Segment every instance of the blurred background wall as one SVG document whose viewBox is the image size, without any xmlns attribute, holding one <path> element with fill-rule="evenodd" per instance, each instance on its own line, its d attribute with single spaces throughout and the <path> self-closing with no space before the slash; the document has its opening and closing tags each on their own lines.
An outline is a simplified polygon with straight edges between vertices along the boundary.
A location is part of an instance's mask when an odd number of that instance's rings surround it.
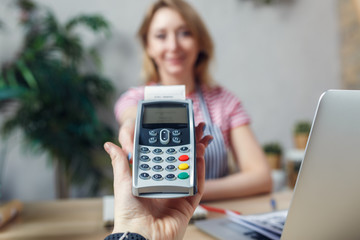
<svg viewBox="0 0 360 240">
<path fill-rule="evenodd" d="M 271 141 L 279 141 L 285 150 L 293 147 L 292 132 L 295 122 L 302 120 L 312 120 L 319 96 L 327 89 L 342 88 L 340 61 L 339 7 L 338 0 L 274 0 L 267 4 L 259 0 L 189 0 L 202 16 L 215 42 L 216 60 L 212 70 L 215 80 L 233 92 L 241 99 L 252 119 L 252 127 L 261 144 Z M 44 4 L 54 11 L 60 21 L 64 21 L 70 17 L 80 13 L 99 13 L 108 19 L 112 26 L 112 37 L 107 40 L 96 38 L 92 34 L 85 35 L 87 46 L 97 46 L 102 57 L 104 74 L 114 82 L 116 93 L 112 101 L 131 86 L 140 85 L 140 48 L 135 35 L 146 9 L 151 1 L 145 0 L 130 1 L 126 0 L 76 0 L 57 0 L 51 1 L 39 0 L 35 2 Z M 55 198 L 53 169 L 45 154 L 35 156 L 23 150 L 21 146 L 22 135 L 19 131 L 7 143 L 7 156 L 3 171 L 3 194 L 5 199 L 18 198 L 26 201 L 51 199 Z M 0 64 L 12 59 L 21 44 L 21 32 L 17 22 L 18 12 L 11 4 L 12 0 L 0 0 L 0 16 L 7 26 L 4 33 L 0 34 Z M 106 116 L 113 123 L 114 129 L 118 128 L 112 113 L 106 111 Z M 4 146 L 4 142 L 0 139 L 0 146 Z M 72 195 L 77 196 L 77 188 Z M 2 122 L 5 116 L 0 116 Z"/>
</svg>

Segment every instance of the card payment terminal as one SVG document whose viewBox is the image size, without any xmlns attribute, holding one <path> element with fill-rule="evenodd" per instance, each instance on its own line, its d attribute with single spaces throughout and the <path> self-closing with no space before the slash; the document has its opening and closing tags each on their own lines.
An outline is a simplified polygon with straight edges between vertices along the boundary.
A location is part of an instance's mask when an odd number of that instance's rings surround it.
<svg viewBox="0 0 360 240">
<path fill-rule="evenodd" d="M 133 182 L 132 191 L 135 196 L 151 198 L 174 198 L 190 196 L 196 194 L 196 166 L 195 131 L 192 100 L 161 100 L 144 100 L 139 102 L 134 137 L 133 168 Z"/>
</svg>

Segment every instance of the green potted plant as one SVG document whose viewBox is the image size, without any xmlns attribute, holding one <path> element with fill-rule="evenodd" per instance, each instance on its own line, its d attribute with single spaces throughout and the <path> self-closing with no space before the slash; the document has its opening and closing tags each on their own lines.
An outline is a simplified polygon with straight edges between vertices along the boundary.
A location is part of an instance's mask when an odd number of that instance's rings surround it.
<svg viewBox="0 0 360 240">
<path fill-rule="evenodd" d="M 280 144 L 276 142 L 271 142 L 263 145 L 263 149 L 264 151 L 271 168 L 274 169 L 281 169 L 282 166 L 281 165 L 282 151 L 283 153 L 282 148 Z"/>
<path fill-rule="evenodd" d="M 86 183 L 90 193 L 95 194 L 107 180 L 104 171 L 98 166 L 99 158 L 104 162 L 108 158 L 102 148 L 104 142 L 115 138 L 115 133 L 108 123 L 100 118 L 97 113 L 98 108 L 104 109 L 108 107 L 108 100 L 114 90 L 110 81 L 101 75 L 96 67 L 100 62 L 94 49 L 88 49 L 83 46 L 80 36 L 76 33 L 75 28 L 80 25 L 95 33 L 109 33 L 109 25 L 105 19 L 99 15 L 84 15 L 76 16 L 62 25 L 51 11 L 38 5 L 34 2 L 29 0 L 19 0 L 15 3 L 21 11 L 20 22 L 25 30 L 23 46 L 13 61 L 5 64 L 1 67 L 0 78 L 0 108 L 6 108 L 10 103 L 17 102 L 11 115 L 2 126 L 1 134 L 6 137 L 16 129 L 22 129 L 28 146 L 36 150 L 40 149 L 48 153 L 56 169 L 57 195 L 61 198 L 68 197 L 70 183 L 81 184 Z M 84 70 L 84 60 L 92 62 L 93 70 L 88 72 Z"/>
<path fill-rule="evenodd" d="M 307 121 L 298 121 L 295 125 L 293 133 L 294 134 L 294 138 L 295 148 L 298 149 L 304 150 L 306 147 L 307 142 L 308 138 L 311 128 L 311 122 Z"/>
</svg>

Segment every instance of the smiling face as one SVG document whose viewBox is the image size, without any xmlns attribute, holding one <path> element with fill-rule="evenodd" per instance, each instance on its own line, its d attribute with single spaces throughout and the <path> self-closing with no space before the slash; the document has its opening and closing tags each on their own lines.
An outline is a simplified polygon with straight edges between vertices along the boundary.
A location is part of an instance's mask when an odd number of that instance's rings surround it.
<svg viewBox="0 0 360 240">
<path fill-rule="evenodd" d="M 199 51 L 198 45 L 186 23 L 179 13 L 172 9 L 167 7 L 163 7 L 156 11 L 150 24 L 149 31 L 147 37 L 147 43 L 146 50 L 151 59 L 153 59 L 158 69 L 161 81 L 166 84 L 167 79 L 183 79 L 191 77 L 191 80 L 194 80 L 194 67 Z"/>
</svg>

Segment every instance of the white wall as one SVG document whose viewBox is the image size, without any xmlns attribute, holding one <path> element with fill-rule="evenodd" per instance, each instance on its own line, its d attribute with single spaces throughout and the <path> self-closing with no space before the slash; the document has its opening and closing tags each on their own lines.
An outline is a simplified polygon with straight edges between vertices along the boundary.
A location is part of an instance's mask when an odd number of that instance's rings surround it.
<svg viewBox="0 0 360 240">
<path fill-rule="evenodd" d="M 216 50 L 216 61 L 213 71 L 216 80 L 239 96 L 252 118 L 252 126 L 260 142 L 278 141 L 286 148 L 292 148 L 291 132 L 295 122 L 299 120 L 312 120 L 319 95 L 327 89 L 340 87 L 339 39 L 338 28 L 338 4 L 336 0 L 275 0 L 270 4 L 264 4 L 256 0 L 192 0 L 190 1 L 204 19 L 214 39 Z M 52 1 L 40 0 L 55 11 L 61 22 L 79 13 L 101 13 L 112 23 L 113 37 L 109 41 L 99 40 L 89 34 L 85 34 L 87 44 L 99 46 L 103 59 L 104 73 L 113 80 L 118 90 L 118 95 L 130 86 L 139 84 L 140 60 L 140 48 L 135 37 L 136 32 L 149 1 L 145 0 L 130 1 L 126 0 L 89 1 L 81 0 L 60 0 Z M 52 168 L 47 162 L 45 157 L 40 158 L 21 153 L 19 146 L 11 149 L 11 158 L 7 159 L 3 180 L 5 198 L 18 197 L 25 200 L 50 199 L 54 197 Z M 4 37 L 0 32 L 0 63 L 10 58 L 16 51 L 20 43 L 20 34 L 9 29 Z M 0 7 L 0 19 L 6 20 L 11 27 L 16 25 L 14 8 Z M 37 169 L 36 174 L 32 170 L 26 178 L 18 175 L 22 172 L 29 172 L 30 167 Z M 2 6 L 8 6 L 10 0 L 3 1 Z"/>
</svg>

